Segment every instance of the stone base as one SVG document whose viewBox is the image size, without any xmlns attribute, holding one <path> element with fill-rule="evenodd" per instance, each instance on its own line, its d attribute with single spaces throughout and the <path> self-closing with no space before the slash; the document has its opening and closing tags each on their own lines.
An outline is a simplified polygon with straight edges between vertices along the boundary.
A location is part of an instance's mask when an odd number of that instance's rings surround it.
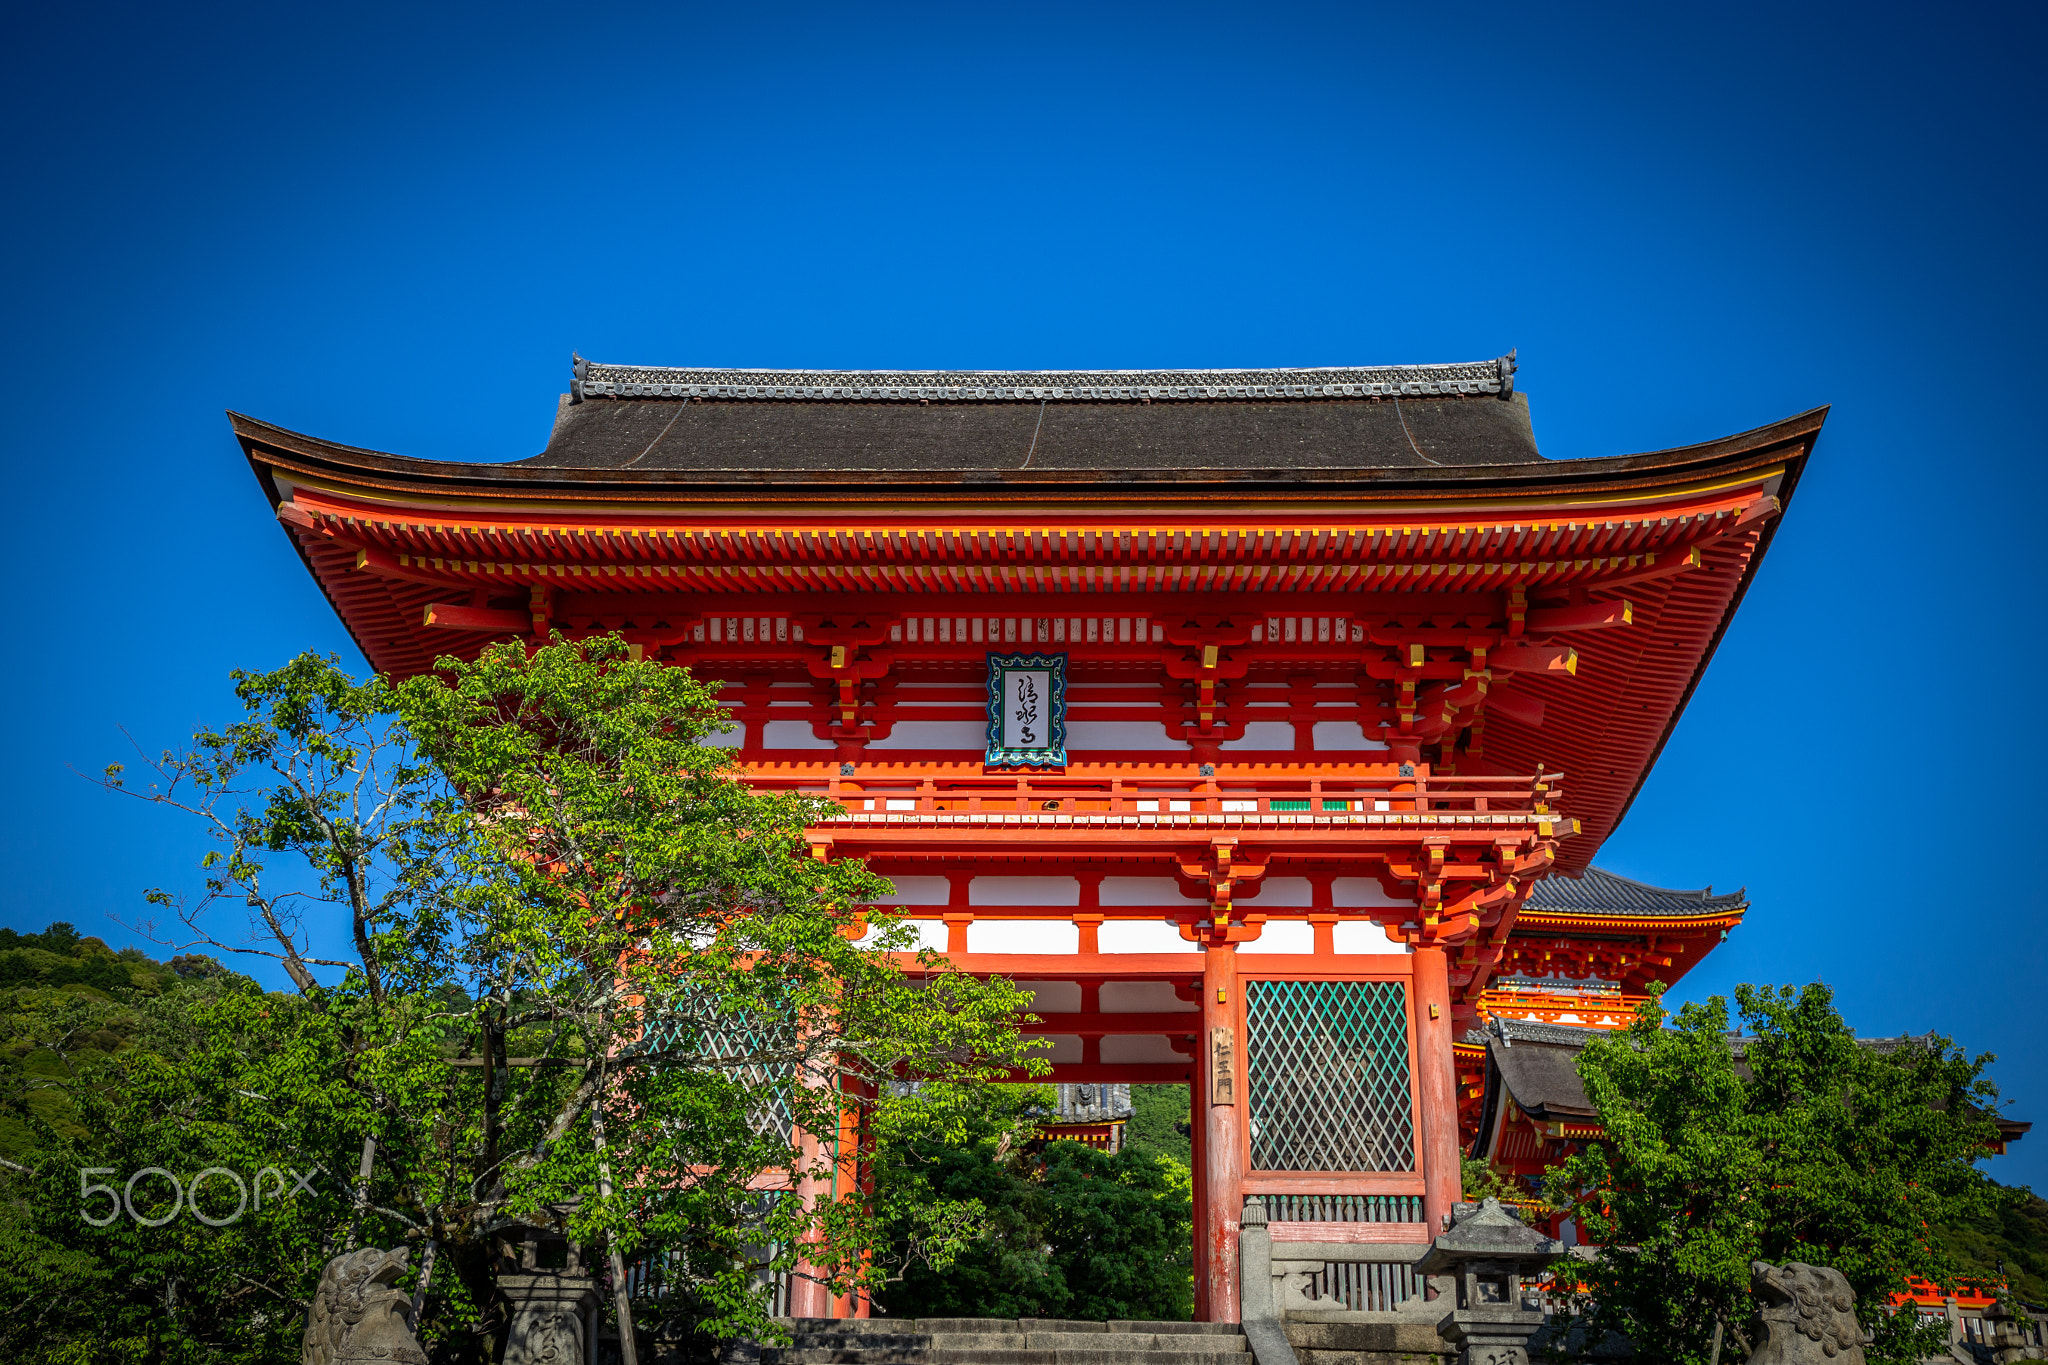
<svg viewBox="0 0 2048 1365">
<path fill-rule="evenodd" d="M 1544 1313 L 1502 1306 L 1456 1309 L 1440 1320 L 1437 1330 L 1446 1345 L 1457 1353 L 1455 1365 L 1530 1365 L 1530 1341 L 1547 1323 Z"/>
<path fill-rule="evenodd" d="M 1300 1321 L 1290 1318 L 1283 1327 L 1302 1365 L 1450 1365 L 1450 1355 L 1433 1321 L 1385 1313 L 1379 1322 Z"/>
<path fill-rule="evenodd" d="M 498 1276 L 498 1285 L 512 1311 L 501 1365 L 580 1365 L 588 1359 L 585 1332 L 588 1311 L 599 1301 L 594 1277 L 586 1273 L 542 1272 Z"/>
</svg>

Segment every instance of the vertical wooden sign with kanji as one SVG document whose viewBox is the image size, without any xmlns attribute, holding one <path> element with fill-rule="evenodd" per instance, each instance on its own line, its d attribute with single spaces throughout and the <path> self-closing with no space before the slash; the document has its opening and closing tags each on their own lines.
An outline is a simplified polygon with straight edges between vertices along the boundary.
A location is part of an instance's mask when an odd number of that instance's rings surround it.
<svg viewBox="0 0 2048 1365">
<path fill-rule="evenodd" d="M 1210 1102 L 1214 1105 L 1235 1105 L 1235 1068 L 1233 1031 L 1227 1026 L 1215 1026 L 1210 1032 Z"/>
</svg>

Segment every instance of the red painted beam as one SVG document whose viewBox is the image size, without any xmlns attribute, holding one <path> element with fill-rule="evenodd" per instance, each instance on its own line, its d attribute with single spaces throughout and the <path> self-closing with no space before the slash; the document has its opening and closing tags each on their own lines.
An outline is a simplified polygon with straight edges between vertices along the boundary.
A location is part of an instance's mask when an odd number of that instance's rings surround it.
<svg viewBox="0 0 2048 1365">
<path fill-rule="evenodd" d="M 1625 599 L 1560 607 L 1532 609 L 1526 615 L 1526 630 L 1532 634 L 1540 634 L 1611 627 L 1632 624 L 1632 605 Z"/>
<path fill-rule="evenodd" d="M 428 627 L 461 631 L 529 633 L 532 629 L 532 615 L 528 612 L 436 603 L 425 606 L 422 623 Z"/>
<path fill-rule="evenodd" d="M 1128 1014 L 1097 1012 L 1084 1014 L 1039 1012 L 1037 1016 L 1040 1022 L 1022 1025 L 1022 1031 L 1028 1034 L 1046 1034 L 1092 1036 L 1127 1035 L 1167 1035 L 1192 1036 L 1200 1031 L 1201 1017 L 1199 1010 L 1173 1013 L 1132 1013 Z"/>
<path fill-rule="evenodd" d="M 1081 1063 L 1054 1064 L 1050 1075 L 1037 1077 L 1020 1070 L 1011 1072 L 1010 1079 L 1013 1083 L 1049 1084 L 1062 1083 L 1102 1083 L 1165 1084 L 1188 1083 L 1192 1073 L 1192 1064 Z"/>
</svg>

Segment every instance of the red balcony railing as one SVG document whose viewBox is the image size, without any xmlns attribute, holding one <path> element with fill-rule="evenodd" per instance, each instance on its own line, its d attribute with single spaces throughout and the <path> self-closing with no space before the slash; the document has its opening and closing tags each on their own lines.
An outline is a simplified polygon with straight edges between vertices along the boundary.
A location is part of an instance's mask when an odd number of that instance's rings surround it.
<svg viewBox="0 0 2048 1365">
<path fill-rule="evenodd" d="M 828 824 L 1008 824 L 1150 827 L 1161 826 L 1548 826 L 1541 833 L 1569 832 L 1569 823 L 1558 811 L 1562 775 L 1468 776 L 1464 775 L 1224 778 L 1169 774 L 1111 778 L 1093 774 L 881 775 L 832 779 L 820 790 L 815 779 L 787 783 L 836 801 L 846 813 Z"/>
</svg>

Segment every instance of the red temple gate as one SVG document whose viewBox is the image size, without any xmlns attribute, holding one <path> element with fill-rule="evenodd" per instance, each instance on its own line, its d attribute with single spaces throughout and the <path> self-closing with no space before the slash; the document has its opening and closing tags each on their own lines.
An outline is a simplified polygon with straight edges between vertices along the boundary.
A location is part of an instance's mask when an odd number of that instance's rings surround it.
<svg viewBox="0 0 2048 1365">
<path fill-rule="evenodd" d="M 1426 1241 L 1459 1195 L 1459 1085 L 1454 1046 L 1516 969 L 1510 937 L 1534 881 L 1582 873 L 1642 782 L 1751 578 L 1825 416 L 1819 411 L 1720 442 L 1650 455 L 1561 462 L 1539 456 L 1509 358 L 1466 365 L 1280 371 L 843 373 L 640 369 L 580 362 L 543 454 L 506 465 L 444 463 L 359 451 L 238 417 L 234 429 L 280 521 L 375 668 L 404 676 L 497 639 L 619 631 L 643 653 L 731 683 L 732 734 L 755 784 L 828 796 L 846 813 L 812 832 L 819 856 L 860 856 L 898 885 L 897 908 L 962 968 L 1030 985 L 1058 1081 L 1189 1082 L 1196 1165 L 1197 1316 L 1236 1319 L 1238 1217 L 1246 1197 L 1267 1198 L 1274 1241 Z M 800 1290 L 797 1315 L 865 1312 Z"/>
</svg>

